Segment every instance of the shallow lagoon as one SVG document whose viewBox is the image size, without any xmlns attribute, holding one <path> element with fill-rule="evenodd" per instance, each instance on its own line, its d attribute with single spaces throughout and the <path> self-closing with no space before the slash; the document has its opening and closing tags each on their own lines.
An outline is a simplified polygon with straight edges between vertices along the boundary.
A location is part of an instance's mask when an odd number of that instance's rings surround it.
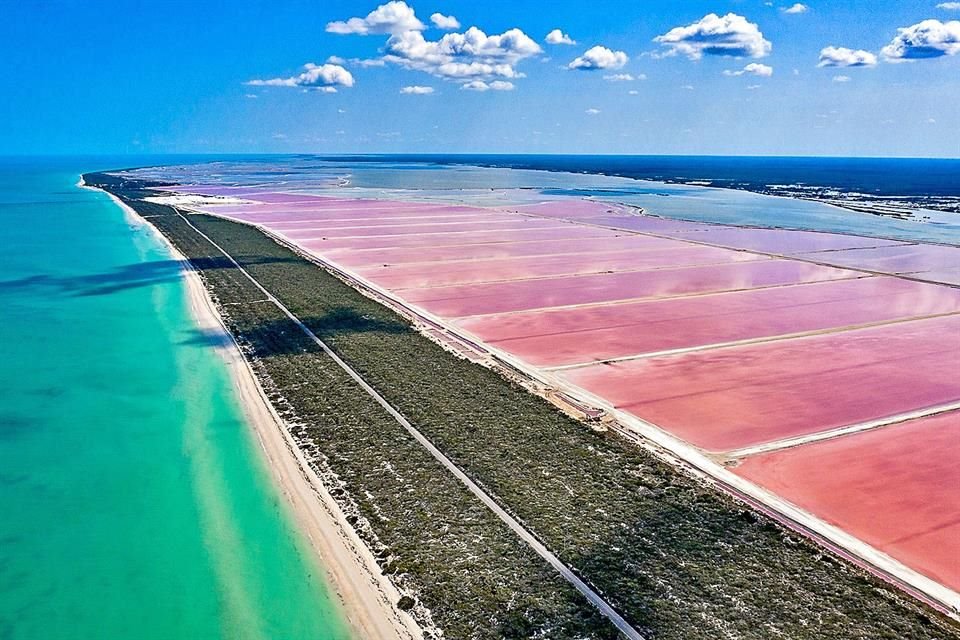
<svg viewBox="0 0 960 640">
<path fill-rule="evenodd" d="M 960 220 L 957 215 L 919 210 L 915 219 L 907 220 L 857 212 L 814 201 L 765 195 L 741 190 L 684 184 L 673 184 L 594 174 L 390 161 L 379 162 L 319 160 L 300 156 L 296 157 L 150 168 L 136 173 L 142 176 L 189 184 L 257 185 L 269 189 L 347 197 L 372 197 L 465 203 L 487 206 L 521 204 L 553 198 L 586 197 L 641 207 L 650 214 L 681 219 L 730 224 L 826 231 L 918 241 L 960 244 Z"/>
<path fill-rule="evenodd" d="M 0 331 L 0 512 L 0 638 L 116 638 L 347 638 L 311 551 L 294 528 L 234 398 L 227 368 L 206 337 L 194 329 L 178 267 L 151 231 L 128 220 L 105 195 L 76 187 L 79 173 L 130 161 L 101 160 L 0 160 L 0 303 L 4 311 Z"/>
</svg>

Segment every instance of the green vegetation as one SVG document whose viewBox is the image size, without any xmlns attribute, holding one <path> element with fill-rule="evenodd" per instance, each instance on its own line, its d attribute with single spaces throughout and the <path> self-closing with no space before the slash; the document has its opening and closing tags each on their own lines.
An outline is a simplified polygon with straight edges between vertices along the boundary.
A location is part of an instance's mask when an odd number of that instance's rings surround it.
<svg viewBox="0 0 960 640">
<path fill-rule="evenodd" d="M 837 559 L 615 435 L 594 432 L 494 372 L 453 356 L 412 329 L 402 318 L 251 227 L 204 215 L 191 215 L 190 221 L 216 241 L 435 443 L 651 639 L 766 638 L 960 638 L 956 626 L 859 569 Z M 232 330 L 246 346 L 276 403 L 296 427 L 296 435 L 329 476 L 339 499 L 361 519 L 361 528 L 388 573 L 430 610 L 447 637 L 601 637 L 614 633 L 577 596 L 519 544 L 338 369 L 314 349 L 271 304 L 231 304 L 259 298 L 245 291 L 219 254 L 176 215 L 150 219 L 192 259 L 226 313 Z"/>
</svg>

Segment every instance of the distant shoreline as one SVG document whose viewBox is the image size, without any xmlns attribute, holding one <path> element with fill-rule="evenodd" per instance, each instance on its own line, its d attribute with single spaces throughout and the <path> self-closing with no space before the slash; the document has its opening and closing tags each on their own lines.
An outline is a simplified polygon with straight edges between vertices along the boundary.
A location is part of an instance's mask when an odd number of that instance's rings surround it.
<svg viewBox="0 0 960 640">
<path fill-rule="evenodd" d="M 575 173 L 628 179 L 673 185 L 722 189 L 811 201 L 838 207 L 854 212 L 903 220 L 921 219 L 913 211 L 924 210 L 960 215 L 960 180 L 960 159 L 799 157 L 709 156 L 585 155 L 468 154 L 348 155 L 341 156 L 316 156 L 321 160 L 335 162 L 398 162 Z M 897 162 L 913 164 L 921 163 L 952 166 L 948 170 L 941 167 L 938 172 L 914 171 L 928 179 L 912 189 L 898 184 L 881 171 L 882 165 Z M 859 165 L 859 175 L 850 177 L 851 165 Z M 826 166 L 814 171 L 808 166 L 815 161 Z"/>
<path fill-rule="evenodd" d="M 395 606 L 401 595 L 383 575 L 370 552 L 360 539 L 320 479 L 312 469 L 267 398 L 255 374 L 225 325 L 204 283 L 183 254 L 156 228 L 112 193 L 86 184 L 81 177 L 78 187 L 105 193 L 132 222 L 149 227 L 175 259 L 183 264 L 184 282 L 191 314 L 199 329 L 220 334 L 224 338 L 217 350 L 224 361 L 234 382 L 237 400 L 253 432 L 276 487 L 290 506 L 293 519 L 305 540 L 318 556 L 316 563 L 339 604 L 339 613 L 352 632 L 353 637 L 392 640 L 418 640 L 423 635 L 410 617 L 400 613 Z"/>
</svg>

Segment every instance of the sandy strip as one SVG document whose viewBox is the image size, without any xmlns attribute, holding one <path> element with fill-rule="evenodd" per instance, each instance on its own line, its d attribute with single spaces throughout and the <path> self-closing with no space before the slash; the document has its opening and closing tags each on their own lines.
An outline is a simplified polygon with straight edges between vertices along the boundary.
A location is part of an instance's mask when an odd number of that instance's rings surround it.
<svg viewBox="0 0 960 640">
<path fill-rule="evenodd" d="M 413 619 L 395 606 L 401 595 L 381 572 L 373 556 L 347 521 L 344 515 L 291 437 L 286 427 L 266 397 L 253 371 L 226 328 L 199 275 L 189 267 L 185 256 L 158 230 L 112 194 L 107 193 L 132 222 L 147 226 L 163 241 L 173 256 L 185 265 L 184 276 L 191 312 L 198 327 L 205 332 L 219 332 L 225 339 L 217 350 L 225 360 L 235 384 L 238 399 L 255 434 L 278 487 L 290 506 L 295 522 L 319 557 L 318 563 L 339 603 L 341 612 L 355 638 L 394 640 L 420 640 L 424 635 Z"/>
</svg>

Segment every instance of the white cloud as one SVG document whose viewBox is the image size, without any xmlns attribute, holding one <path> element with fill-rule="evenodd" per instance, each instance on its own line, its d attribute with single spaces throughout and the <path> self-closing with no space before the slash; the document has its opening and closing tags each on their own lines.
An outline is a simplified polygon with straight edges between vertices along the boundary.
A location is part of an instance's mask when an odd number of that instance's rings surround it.
<svg viewBox="0 0 960 640">
<path fill-rule="evenodd" d="M 419 31 L 411 31 L 392 35 L 387 42 L 385 60 L 409 69 L 422 71 L 445 79 L 457 81 L 508 79 L 521 78 L 525 76 L 514 68 L 517 63 L 541 52 L 540 46 L 519 29 L 511 29 L 499 35 L 487 35 L 475 26 L 462 33 L 449 33 L 437 41 L 427 41 Z"/>
<path fill-rule="evenodd" d="M 930 58 L 955 55 L 960 52 L 960 21 L 952 21 L 942 22 L 937 20 L 929 19 L 907 27 L 898 29 L 898 34 L 891 42 L 881 50 L 882 56 L 889 62 Z"/>
<path fill-rule="evenodd" d="M 631 90 L 627 92 L 630 95 L 639 95 L 639 91 L 635 90 Z"/>
<path fill-rule="evenodd" d="M 462 89 L 477 91 L 486 91 L 490 90 L 499 91 L 509 91 L 514 89 L 515 85 L 512 83 L 507 81 L 497 80 L 486 82 L 482 80 L 472 80 L 461 85 Z"/>
<path fill-rule="evenodd" d="M 646 75 L 644 74 L 633 75 L 628 73 L 619 73 L 617 74 L 604 75 L 602 79 L 612 82 L 618 82 L 640 80 L 646 80 Z"/>
<path fill-rule="evenodd" d="M 722 75 L 732 76 L 752 75 L 762 77 L 770 77 L 773 73 L 773 68 L 767 65 L 760 63 L 748 63 L 743 69 L 735 71 L 731 70 L 724 70 Z"/>
<path fill-rule="evenodd" d="M 943 2 L 936 5 L 937 8 L 939 9 L 951 11 L 956 11 L 960 10 L 960 2 Z"/>
<path fill-rule="evenodd" d="M 877 56 L 869 51 L 863 50 L 853 50 L 848 48 L 829 46 L 821 50 L 817 67 L 870 67 L 876 65 L 877 61 Z"/>
<path fill-rule="evenodd" d="M 614 51 L 608 48 L 599 45 L 593 47 L 586 51 L 583 55 L 576 58 L 568 64 L 568 69 L 589 70 L 612 69 L 618 69 L 623 67 L 627 63 L 629 59 L 626 53 L 622 51 Z"/>
<path fill-rule="evenodd" d="M 585 110 L 585 113 L 589 115 L 596 115 L 602 112 L 598 109 L 594 108 L 589 108 Z"/>
<path fill-rule="evenodd" d="M 761 88 L 761 85 L 753 84 L 755 85 L 748 85 L 747 88 L 749 90 L 755 90 Z"/>
<path fill-rule="evenodd" d="M 362 67 L 380 67 L 385 66 L 384 61 L 378 58 L 372 59 L 364 59 L 354 58 L 346 59 L 340 56 L 332 55 L 328 57 L 326 62 L 343 66 L 350 65 Z"/>
<path fill-rule="evenodd" d="M 326 24 L 326 32 L 338 34 L 357 34 L 361 35 L 378 34 L 394 34 L 406 31 L 419 31 L 425 29 L 425 25 L 416 17 L 414 9 L 401 0 L 393 0 L 379 6 L 363 18 L 353 17 L 345 21 L 336 21 Z"/>
<path fill-rule="evenodd" d="M 692 85 L 688 84 L 684 85 L 683 85 L 679 88 L 686 90 L 693 90 L 696 88 Z"/>
<path fill-rule="evenodd" d="M 313 63 L 307 63 L 304 67 L 304 72 L 296 76 L 286 78 L 260 79 L 249 80 L 246 84 L 252 86 L 268 86 L 301 87 L 307 89 L 312 89 L 328 93 L 333 93 L 337 91 L 336 86 L 351 87 L 355 84 L 351 73 L 340 65 L 330 64 L 317 65 Z"/>
<path fill-rule="evenodd" d="M 832 78 L 832 82 L 839 83 L 844 83 L 852 81 L 850 80 L 852 79 L 848 76 L 844 75 L 837 75 Z"/>
<path fill-rule="evenodd" d="M 697 22 L 672 29 L 653 40 L 668 48 L 667 55 L 683 54 L 692 59 L 698 59 L 705 55 L 760 58 L 768 55 L 772 49 L 772 44 L 766 40 L 756 24 L 748 22 L 746 18 L 730 12 L 723 17 L 710 13 Z"/>
<path fill-rule="evenodd" d="M 245 94 L 244 97 L 248 99 L 257 99 L 259 95 L 247 93 L 249 94 Z"/>
<path fill-rule="evenodd" d="M 796 3 L 791 6 L 783 9 L 784 13 L 789 14 L 800 14 L 805 13 L 810 9 L 807 5 L 800 3 Z"/>
<path fill-rule="evenodd" d="M 413 85 L 401 87 L 400 94 L 425 95 L 434 93 L 434 88 L 429 86 Z"/>
<path fill-rule="evenodd" d="M 546 35 L 545 40 L 548 44 L 553 44 L 557 45 L 561 44 L 566 45 L 575 45 L 576 41 L 559 29 L 554 29 Z"/>
<path fill-rule="evenodd" d="M 438 28 L 445 30 L 455 30 L 460 28 L 461 24 L 454 16 L 446 16 L 440 13 L 435 13 L 430 16 L 431 22 Z"/>
</svg>

